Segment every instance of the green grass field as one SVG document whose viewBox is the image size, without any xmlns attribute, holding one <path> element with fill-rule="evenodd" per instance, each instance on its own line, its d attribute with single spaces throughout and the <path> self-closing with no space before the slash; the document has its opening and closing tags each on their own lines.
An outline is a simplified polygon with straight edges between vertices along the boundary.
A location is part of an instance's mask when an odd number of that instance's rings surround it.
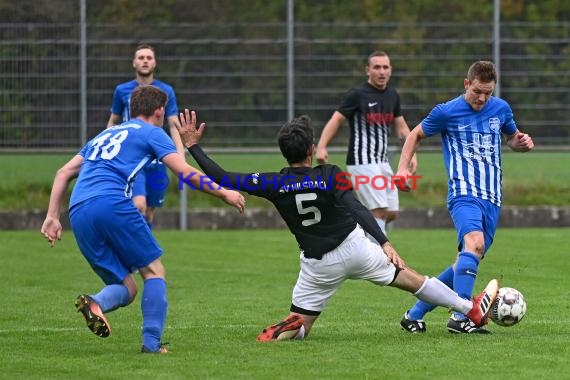
<svg viewBox="0 0 570 380">
<path fill-rule="evenodd" d="M 518 154 L 507 151 L 504 155 L 504 205 L 542 205 L 565 206 L 570 204 L 570 165 L 567 164 L 570 154 L 566 152 L 535 152 L 524 154 Z M 47 207 L 53 177 L 57 169 L 69 159 L 71 155 L 12 155 L 1 155 L 3 181 L 0 182 L 0 209 L 7 210 L 30 209 L 43 209 Z M 440 153 L 420 152 L 418 174 L 423 176 L 418 182 L 418 191 L 409 193 L 401 193 L 400 201 L 401 207 L 445 207 L 447 188 L 447 181 L 442 159 Z M 283 158 L 277 153 L 224 154 L 220 153 L 212 155 L 225 169 L 237 171 L 276 171 L 286 165 Z M 189 208 L 218 206 L 222 205 L 219 200 L 195 191 L 189 191 Z M 179 192 L 175 177 L 171 175 L 171 182 L 166 199 L 166 207 L 177 208 L 179 203 Z M 270 207 L 267 201 L 251 198 L 247 203 L 251 207 Z M 344 154 L 336 153 L 331 156 L 331 161 L 344 168 Z M 396 166 L 397 157 L 393 161 Z"/>
<path fill-rule="evenodd" d="M 288 312 L 292 287 L 298 272 L 298 255 L 293 237 L 286 231 L 192 231 L 188 232 L 158 231 L 157 236 L 165 250 L 164 262 L 168 272 L 169 294 L 169 313 L 164 341 L 170 342 L 171 355 L 140 355 L 140 301 L 108 315 L 114 331 L 109 339 L 100 339 L 88 331 L 81 316 L 74 310 L 73 301 L 80 292 L 96 292 L 102 284 L 81 257 L 70 230 L 66 232 L 56 248 L 50 249 L 38 232 L 0 232 L 2 244 L 0 335 L 1 379 L 139 379 L 518 379 L 522 378 L 553 379 L 569 378 L 570 307 L 568 301 L 569 278 L 566 245 L 570 229 L 499 229 L 493 246 L 481 267 L 476 289 L 481 289 L 490 278 L 498 277 L 504 286 L 515 287 L 524 293 L 529 308 L 522 323 L 510 328 L 489 325 L 494 334 L 487 336 L 456 336 L 446 332 L 447 310 L 439 309 L 427 316 L 428 332 L 420 337 L 400 331 L 399 321 L 403 313 L 415 301 L 412 296 L 393 288 L 380 288 L 364 282 L 351 281 L 344 284 L 314 327 L 311 336 L 304 342 L 294 341 L 266 344 L 257 343 L 254 339 L 263 327 L 278 320 Z M 436 274 L 453 259 L 456 244 L 453 230 L 393 230 L 391 240 L 410 265 L 425 274 Z"/>
</svg>

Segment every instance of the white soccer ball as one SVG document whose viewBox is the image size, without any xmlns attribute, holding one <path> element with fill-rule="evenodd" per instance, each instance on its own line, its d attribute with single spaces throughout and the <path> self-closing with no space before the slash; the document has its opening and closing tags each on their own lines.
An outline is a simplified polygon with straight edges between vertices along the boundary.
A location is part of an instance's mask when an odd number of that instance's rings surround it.
<svg viewBox="0 0 570 380">
<path fill-rule="evenodd" d="M 506 327 L 513 326 L 522 320 L 526 313 L 526 303 L 523 294 L 514 288 L 504 287 L 499 289 L 497 297 L 491 307 L 490 317 L 495 324 Z"/>
</svg>

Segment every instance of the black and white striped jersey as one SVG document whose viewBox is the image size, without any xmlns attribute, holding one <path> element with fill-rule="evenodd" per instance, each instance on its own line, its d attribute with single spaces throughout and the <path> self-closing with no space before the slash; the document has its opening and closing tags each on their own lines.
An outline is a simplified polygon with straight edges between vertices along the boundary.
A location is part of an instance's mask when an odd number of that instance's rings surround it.
<svg viewBox="0 0 570 380">
<path fill-rule="evenodd" d="M 383 162 L 388 162 L 388 141 L 391 125 L 396 117 L 402 116 L 399 95 L 395 89 L 389 86 L 383 90 L 379 90 L 367 82 L 348 91 L 343 100 L 338 110 L 348 120 L 350 127 L 350 137 L 346 161 L 347 165 L 356 165 Z"/>
</svg>

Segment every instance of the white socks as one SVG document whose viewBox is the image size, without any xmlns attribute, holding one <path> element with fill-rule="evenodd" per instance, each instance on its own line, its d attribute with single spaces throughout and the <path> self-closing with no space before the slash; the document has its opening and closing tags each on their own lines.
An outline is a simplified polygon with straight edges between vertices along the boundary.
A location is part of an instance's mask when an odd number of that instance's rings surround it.
<svg viewBox="0 0 570 380">
<path fill-rule="evenodd" d="M 473 305 L 471 300 L 467 300 L 462 298 L 455 292 L 435 277 L 429 278 L 426 275 L 426 279 L 418 291 L 414 295 L 419 299 L 427 303 L 451 308 L 455 311 L 466 313 L 470 311 Z"/>
</svg>

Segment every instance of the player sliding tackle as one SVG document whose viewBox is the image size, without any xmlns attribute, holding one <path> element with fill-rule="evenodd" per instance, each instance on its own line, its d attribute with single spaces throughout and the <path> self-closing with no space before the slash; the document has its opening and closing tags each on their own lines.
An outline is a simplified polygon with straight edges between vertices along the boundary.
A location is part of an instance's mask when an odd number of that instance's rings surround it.
<svg viewBox="0 0 570 380">
<path fill-rule="evenodd" d="M 314 323 L 340 285 L 347 279 L 362 279 L 381 286 L 388 285 L 413 293 L 418 299 L 465 313 L 472 321 L 483 326 L 487 321 L 490 307 L 497 294 L 498 280 L 492 280 L 483 292 L 471 300 L 461 298 L 452 290 L 437 279 L 425 277 L 408 267 L 390 243 L 370 213 L 354 196 L 352 190 L 338 185 L 338 176 L 341 170 L 338 166 L 327 164 L 311 167 L 315 149 L 311 121 L 308 116 L 302 116 L 284 124 L 278 135 L 278 145 L 289 165 L 278 172 L 264 173 L 245 173 L 227 172 L 205 154 L 198 144 L 205 128 L 204 122 L 196 129 L 196 113 L 186 110 L 180 116 L 181 126 L 179 130 L 183 143 L 206 174 L 219 183 L 231 184 L 234 188 L 246 189 L 249 194 L 268 199 L 273 203 L 298 242 L 301 253 L 301 268 L 297 282 L 293 290 L 291 312 L 285 319 L 264 329 L 257 339 L 263 341 L 307 337 Z M 322 186 L 302 186 L 323 181 L 333 181 Z M 374 243 L 364 236 L 365 231 L 374 237 L 380 244 Z M 262 178 L 272 178 L 263 186 L 258 186 Z"/>
</svg>

